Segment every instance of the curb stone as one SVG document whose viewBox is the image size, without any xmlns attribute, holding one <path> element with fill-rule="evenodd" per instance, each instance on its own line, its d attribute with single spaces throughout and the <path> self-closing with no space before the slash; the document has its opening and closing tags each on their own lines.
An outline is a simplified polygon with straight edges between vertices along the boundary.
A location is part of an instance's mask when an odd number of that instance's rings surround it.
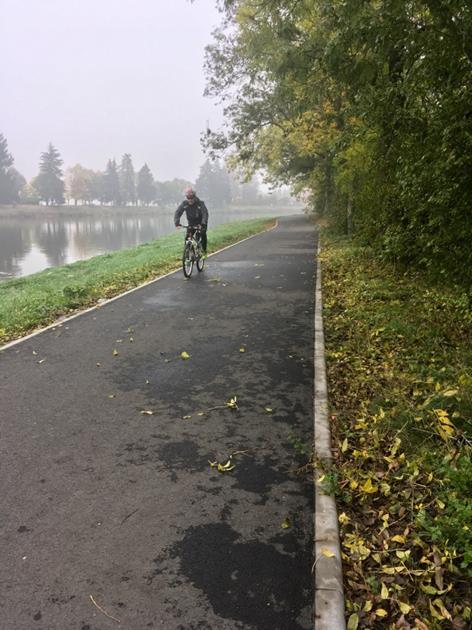
<svg viewBox="0 0 472 630">
<path fill-rule="evenodd" d="M 341 555 L 336 504 L 333 496 L 325 494 L 320 479 L 322 472 L 315 469 L 314 481 L 315 487 L 314 536 L 314 630 L 346 630 L 345 615 Z M 322 306 L 321 267 L 319 262 L 320 246 L 318 241 L 315 293 L 314 356 L 315 379 L 314 386 L 314 450 L 315 462 L 331 464 L 332 460 L 331 445 L 331 437 L 328 416 L 328 403 Z"/>
</svg>

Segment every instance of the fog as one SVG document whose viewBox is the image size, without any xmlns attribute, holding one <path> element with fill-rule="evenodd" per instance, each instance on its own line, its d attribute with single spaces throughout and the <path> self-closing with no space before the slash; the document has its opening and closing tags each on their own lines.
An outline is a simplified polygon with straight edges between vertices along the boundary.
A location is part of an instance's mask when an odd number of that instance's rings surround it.
<svg viewBox="0 0 472 630">
<path fill-rule="evenodd" d="M 0 72 L 0 131 L 6 138 L 17 168 L 28 180 L 38 172 L 39 157 L 50 141 L 58 148 L 64 161 L 64 169 L 78 163 L 88 168 L 104 170 L 108 158 L 131 153 L 136 167 L 147 162 L 157 180 L 179 177 L 194 180 L 204 159 L 198 139 L 208 120 L 213 127 L 221 123 L 221 113 L 214 103 L 203 97 L 204 84 L 203 63 L 205 45 L 211 42 L 211 32 L 220 20 L 213 0 L 197 0 L 193 3 L 183 0 L 0 0 L 0 56 L 2 60 Z"/>
</svg>

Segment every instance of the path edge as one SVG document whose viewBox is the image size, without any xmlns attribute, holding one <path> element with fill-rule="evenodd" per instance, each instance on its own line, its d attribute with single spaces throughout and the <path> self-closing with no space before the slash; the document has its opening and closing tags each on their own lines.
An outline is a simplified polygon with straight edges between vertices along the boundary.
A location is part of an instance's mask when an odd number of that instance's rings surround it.
<svg viewBox="0 0 472 630">
<path fill-rule="evenodd" d="M 332 465 L 331 436 L 329 424 L 327 380 L 322 304 L 322 282 L 320 257 L 321 247 L 319 235 L 316 257 L 315 303 L 314 316 L 314 458 L 315 464 L 314 475 L 315 497 L 314 524 L 314 630 L 346 630 L 341 551 L 337 512 L 334 496 L 326 494 L 320 481 L 323 475 L 322 468 Z"/>
<path fill-rule="evenodd" d="M 59 317 L 56 321 L 23 336 L 8 342 L 4 345 L 0 345 L 0 353 L 4 350 L 19 344 L 44 332 L 62 325 L 85 314 L 101 308 L 114 301 L 174 274 L 181 270 L 181 263 L 179 266 L 169 272 L 147 281 L 110 298 L 106 298 L 90 307 L 78 311 L 68 316 Z M 277 228 L 279 224 L 279 217 L 273 217 L 274 225 L 224 247 L 208 255 L 209 258 L 246 241 L 271 231 Z"/>
</svg>

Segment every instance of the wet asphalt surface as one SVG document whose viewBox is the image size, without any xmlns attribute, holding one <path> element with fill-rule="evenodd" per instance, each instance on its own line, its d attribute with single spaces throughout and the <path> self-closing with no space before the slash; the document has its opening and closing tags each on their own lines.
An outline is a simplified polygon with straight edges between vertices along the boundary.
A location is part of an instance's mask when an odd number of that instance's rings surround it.
<svg viewBox="0 0 472 630">
<path fill-rule="evenodd" d="M 314 258 L 316 238 L 313 226 L 303 216 L 281 220 L 278 228 L 249 240 L 208 259 L 205 271 L 186 281 L 179 272 L 0 353 L 0 630 L 90 630 L 163 628 L 167 630 L 216 629 L 303 629 L 312 627 L 312 489 L 308 475 L 300 473 L 312 440 Z M 208 460 L 225 463 L 233 452 L 234 469 L 221 474 Z M 238 410 L 224 404 L 236 395 Z M 184 350 L 191 356 L 187 361 L 179 356 Z"/>
</svg>

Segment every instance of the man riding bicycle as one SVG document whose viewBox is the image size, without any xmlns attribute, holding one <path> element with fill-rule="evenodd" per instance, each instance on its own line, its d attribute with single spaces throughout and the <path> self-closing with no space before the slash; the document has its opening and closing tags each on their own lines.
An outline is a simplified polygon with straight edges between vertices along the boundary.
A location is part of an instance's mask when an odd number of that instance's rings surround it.
<svg viewBox="0 0 472 630">
<path fill-rule="evenodd" d="M 208 211 L 204 202 L 197 197 L 194 189 L 190 187 L 185 190 L 185 195 L 186 199 L 180 204 L 175 213 L 174 218 L 174 223 L 177 228 L 181 227 L 180 222 L 180 218 L 185 211 L 187 220 L 189 226 L 187 231 L 192 235 L 195 230 L 195 228 L 200 227 L 202 248 L 205 255 L 207 250 L 207 237 Z"/>
</svg>

